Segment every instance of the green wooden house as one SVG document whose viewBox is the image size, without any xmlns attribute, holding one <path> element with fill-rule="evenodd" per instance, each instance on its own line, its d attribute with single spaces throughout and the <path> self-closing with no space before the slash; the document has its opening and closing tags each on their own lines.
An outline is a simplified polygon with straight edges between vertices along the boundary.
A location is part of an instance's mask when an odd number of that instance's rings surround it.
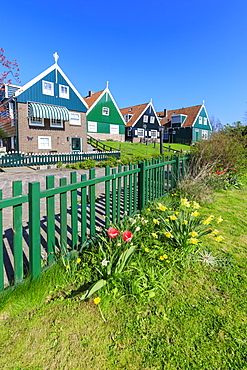
<svg viewBox="0 0 247 370">
<path fill-rule="evenodd" d="M 85 101 L 89 108 L 86 114 L 87 122 L 87 133 L 91 136 L 98 140 L 105 140 L 110 139 L 118 141 L 124 141 L 125 135 L 125 122 L 121 113 L 109 89 L 107 83 L 107 87 L 103 90 L 96 93 L 90 90 L 88 96 L 84 98 Z"/>
<path fill-rule="evenodd" d="M 160 118 L 160 122 L 164 129 L 164 137 L 163 135 L 164 142 L 175 143 L 180 143 L 189 145 L 199 140 L 204 140 L 208 139 L 212 131 L 212 129 L 204 103 L 200 105 L 185 108 L 170 110 L 165 109 L 161 112 L 157 112 L 158 117 Z"/>
</svg>

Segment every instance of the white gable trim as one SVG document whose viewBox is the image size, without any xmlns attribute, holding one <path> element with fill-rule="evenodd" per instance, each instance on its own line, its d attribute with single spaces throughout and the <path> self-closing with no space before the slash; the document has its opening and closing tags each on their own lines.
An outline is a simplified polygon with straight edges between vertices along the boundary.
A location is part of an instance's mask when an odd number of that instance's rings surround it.
<svg viewBox="0 0 247 370">
<path fill-rule="evenodd" d="M 195 119 L 191 127 L 195 127 L 194 126 L 199 116 L 203 106 L 202 104 Z"/>
<path fill-rule="evenodd" d="M 206 113 L 207 118 L 209 123 L 209 125 L 212 131 L 212 128 L 208 115 L 206 108 L 204 104 L 202 104 L 200 109 L 199 110 L 199 111 L 191 127 L 194 127 L 195 123 L 197 120 L 201 112 L 202 108 L 204 108 Z"/>
<path fill-rule="evenodd" d="M 144 116 L 145 111 L 151 106 L 154 112 L 156 118 L 158 122 L 159 126 L 161 126 L 160 122 L 157 115 L 153 105 L 151 101 L 149 104 L 148 102 L 146 106 L 136 120 L 134 122 L 131 127 L 134 127 L 135 125 L 141 117 L 143 114 Z"/>
<path fill-rule="evenodd" d="M 57 64 L 55 64 L 53 65 L 41 73 L 26 84 L 17 91 L 15 92 L 14 96 L 17 97 L 20 95 L 36 83 L 42 79 L 48 74 L 54 70 L 56 69 L 62 76 L 81 101 L 85 106 L 87 108 L 89 107 L 80 94 L 73 85 L 61 69 Z"/>
<path fill-rule="evenodd" d="M 105 93 L 108 93 L 112 101 L 120 116 L 125 126 L 126 122 L 125 123 L 124 119 L 121 112 L 120 111 L 111 93 L 108 87 L 106 87 L 99 96 L 89 109 L 86 114 L 87 116 L 98 103 Z"/>
</svg>

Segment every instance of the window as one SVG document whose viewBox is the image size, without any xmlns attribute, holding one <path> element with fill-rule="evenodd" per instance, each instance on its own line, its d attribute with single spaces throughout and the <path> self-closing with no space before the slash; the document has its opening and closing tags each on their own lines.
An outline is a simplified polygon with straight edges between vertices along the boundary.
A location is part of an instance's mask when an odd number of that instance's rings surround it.
<svg viewBox="0 0 247 370">
<path fill-rule="evenodd" d="M 81 125 L 80 118 L 80 113 L 76 113 L 70 112 L 70 125 Z"/>
<path fill-rule="evenodd" d="M 88 131 L 91 132 L 97 132 L 97 122 L 89 121 L 88 122 Z"/>
<path fill-rule="evenodd" d="M 124 119 L 126 123 L 131 119 L 133 115 L 131 114 L 125 114 L 124 117 Z"/>
<path fill-rule="evenodd" d="M 63 121 L 59 119 L 51 119 L 50 122 L 50 127 L 64 128 L 63 127 Z"/>
<path fill-rule="evenodd" d="M 144 137 L 144 129 L 138 128 L 137 131 L 137 136 L 140 137 Z"/>
<path fill-rule="evenodd" d="M 204 117 L 204 125 L 207 125 L 207 119 L 208 118 Z"/>
<path fill-rule="evenodd" d="M 143 122 L 148 123 L 148 117 L 149 116 L 145 115 L 143 117 Z"/>
<path fill-rule="evenodd" d="M 203 117 L 199 116 L 199 124 L 202 124 L 202 118 Z"/>
<path fill-rule="evenodd" d="M 51 137 L 49 136 L 38 136 L 38 149 L 51 149 Z"/>
<path fill-rule="evenodd" d="M 150 123 L 154 124 L 155 120 L 155 117 L 154 116 L 150 116 Z"/>
<path fill-rule="evenodd" d="M 127 135 L 128 137 L 132 135 L 132 130 L 133 129 L 129 128 L 127 130 Z"/>
<path fill-rule="evenodd" d="M 64 85 L 59 85 L 59 96 L 60 98 L 64 98 L 69 99 L 69 87 Z"/>
<path fill-rule="evenodd" d="M 46 95 L 54 96 L 54 84 L 52 82 L 44 81 L 43 79 L 42 84 L 42 93 Z"/>
<path fill-rule="evenodd" d="M 151 130 L 151 138 L 157 138 L 157 130 Z"/>
<path fill-rule="evenodd" d="M 29 125 L 32 126 L 39 126 L 44 127 L 44 120 L 42 118 L 36 117 L 30 117 L 29 120 Z"/>
<path fill-rule="evenodd" d="M 111 123 L 110 128 L 110 134 L 119 134 L 119 126 L 117 125 L 112 125 Z"/>
<path fill-rule="evenodd" d="M 110 116 L 109 115 L 109 111 L 111 110 L 107 107 L 103 107 L 102 110 L 102 115 Z"/>
<path fill-rule="evenodd" d="M 208 131 L 206 130 L 202 130 L 202 139 L 206 140 L 207 138 L 208 140 Z"/>
</svg>

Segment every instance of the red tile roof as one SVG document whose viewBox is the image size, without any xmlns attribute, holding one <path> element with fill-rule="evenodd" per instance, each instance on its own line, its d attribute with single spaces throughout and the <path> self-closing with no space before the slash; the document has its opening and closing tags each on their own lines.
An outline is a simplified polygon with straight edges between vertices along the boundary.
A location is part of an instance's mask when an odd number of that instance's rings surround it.
<svg viewBox="0 0 247 370">
<path fill-rule="evenodd" d="M 103 92 L 105 90 L 101 90 L 103 91 L 100 91 L 91 95 L 92 96 L 83 98 L 88 105 L 89 109 L 99 97 Z"/>
<path fill-rule="evenodd" d="M 146 103 L 144 104 L 138 105 L 125 108 L 121 109 L 120 110 L 120 111 L 124 117 L 125 114 L 129 114 L 133 115 L 130 120 L 126 123 L 126 127 L 130 127 L 133 126 L 133 125 L 138 118 L 145 110 L 149 104 L 150 103 Z"/>
<path fill-rule="evenodd" d="M 195 106 L 184 108 L 172 110 L 168 110 L 167 113 L 166 117 L 164 117 L 164 111 L 160 112 L 157 112 L 158 117 L 161 118 L 161 125 L 168 127 L 170 126 L 171 117 L 174 113 L 174 115 L 182 114 L 187 116 L 182 126 L 183 127 L 191 127 L 193 124 L 202 106 L 203 105 L 197 105 L 199 106 Z"/>
</svg>

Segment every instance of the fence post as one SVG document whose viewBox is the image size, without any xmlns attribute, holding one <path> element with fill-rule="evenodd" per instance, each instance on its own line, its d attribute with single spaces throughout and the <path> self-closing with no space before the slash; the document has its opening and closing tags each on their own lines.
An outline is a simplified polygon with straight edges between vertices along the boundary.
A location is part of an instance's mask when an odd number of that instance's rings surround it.
<svg viewBox="0 0 247 370">
<path fill-rule="evenodd" d="M 13 220 L 14 242 L 14 270 L 15 282 L 21 281 L 23 278 L 23 261 L 22 238 L 22 205 L 17 205 L 13 207 Z M 14 181 L 12 184 L 13 188 L 12 189 L 12 196 L 14 197 L 22 195 L 22 181 Z"/>
<path fill-rule="evenodd" d="M 40 275 L 41 267 L 41 251 L 40 228 L 40 182 L 30 182 L 29 185 L 29 251 L 30 269 L 30 273 L 32 278 L 36 278 Z"/>
<path fill-rule="evenodd" d="M 139 162 L 138 166 L 140 170 L 138 177 L 138 206 L 139 210 L 143 210 L 145 207 L 145 175 L 146 169 L 145 162 Z"/>
<path fill-rule="evenodd" d="M 178 184 L 180 176 L 180 156 L 178 155 L 176 156 L 175 157 L 175 162 L 173 167 L 172 176 L 172 184 L 173 184 L 172 188 L 175 188 Z"/>
</svg>

